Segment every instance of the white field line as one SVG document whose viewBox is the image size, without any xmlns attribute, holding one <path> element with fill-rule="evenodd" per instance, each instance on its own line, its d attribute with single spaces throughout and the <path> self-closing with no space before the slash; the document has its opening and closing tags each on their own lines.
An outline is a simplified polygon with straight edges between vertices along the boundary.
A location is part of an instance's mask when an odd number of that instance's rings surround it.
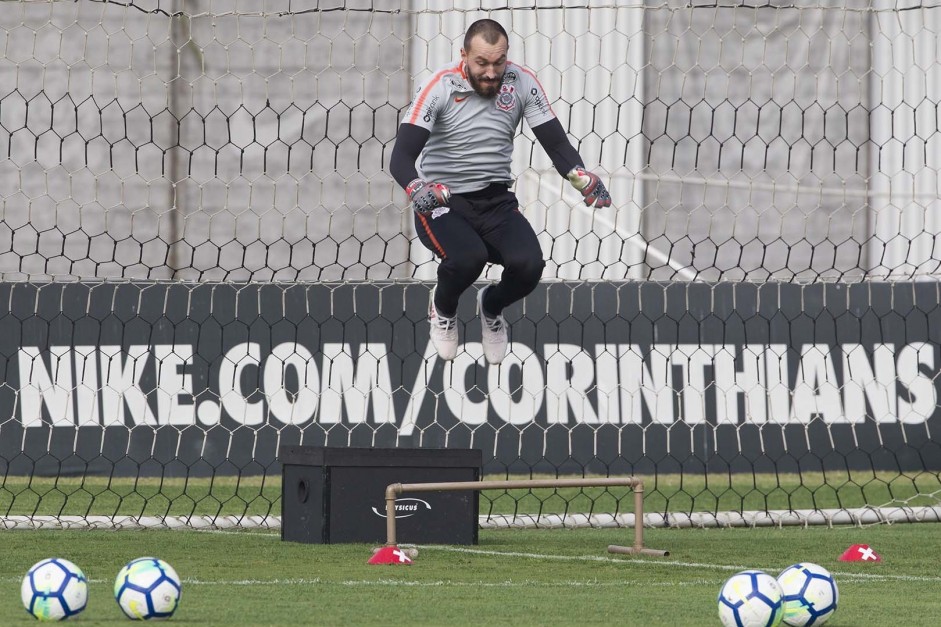
<svg viewBox="0 0 941 627">
<path fill-rule="evenodd" d="M 698 585 L 720 585 L 722 580 L 697 579 L 693 580 L 672 582 L 653 582 L 638 580 L 599 581 L 595 580 L 583 581 L 532 581 L 528 580 L 495 582 L 494 581 L 476 582 L 439 581 L 433 582 L 412 582 L 397 580 L 369 581 L 359 582 L 364 585 L 387 585 L 391 586 L 404 585 L 432 586 L 481 587 L 492 587 L 496 588 L 517 587 L 527 588 L 534 587 L 544 587 L 548 588 L 563 587 L 622 587 L 626 585 L 637 586 L 643 585 L 653 587 L 682 587 Z M 354 585 L 358 582 L 346 581 L 341 583 L 345 585 Z"/>
<path fill-rule="evenodd" d="M 185 530 L 188 532 L 223 535 L 232 535 L 244 537 L 258 537 L 274 539 L 280 539 L 280 532 L 241 530 L 213 529 L 194 528 Z"/>
<path fill-rule="evenodd" d="M 614 562 L 639 566 L 690 568 L 706 569 L 736 572 L 754 567 L 737 565 L 689 562 L 651 558 L 642 559 L 632 558 L 616 558 L 590 555 L 574 556 L 513 552 L 495 551 L 440 545 L 416 545 L 423 550 L 437 550 L 493 556 L 566 561 Z M 831 571 L 832 575 L 840 580 L 873 581 L 906 581 L 941 582 L 941 576 L 921 576 Z"/>
</svg>

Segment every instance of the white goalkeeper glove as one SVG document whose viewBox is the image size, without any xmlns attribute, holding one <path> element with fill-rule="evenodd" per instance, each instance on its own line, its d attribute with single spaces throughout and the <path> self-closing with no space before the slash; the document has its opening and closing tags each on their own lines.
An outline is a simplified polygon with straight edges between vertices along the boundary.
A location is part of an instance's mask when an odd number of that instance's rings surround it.
<svg viewBox="0 0 941 627">
<path fill-rule="evenodd" d="M 583 196 L 586 205 L 591 206 L 593 203 L 596 208 L 610 207 L 612 201 L 609 193 L 600 178 L 596 175 L 586 170 L 581 166 L 576 166 L 567 174 L 567 178 L 571 183 Z"/>
</svg>

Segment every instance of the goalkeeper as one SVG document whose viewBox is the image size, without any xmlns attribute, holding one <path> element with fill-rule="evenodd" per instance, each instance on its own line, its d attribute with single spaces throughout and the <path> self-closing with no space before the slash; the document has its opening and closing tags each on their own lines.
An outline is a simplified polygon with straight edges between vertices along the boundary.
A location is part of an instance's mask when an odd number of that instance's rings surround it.
<svg viewBox="0 0 941 627">
<path fill-rule="evenodd" d="M 477 306 L 482 325 L 482 341 L 485 357 L 490 364 L 499 364 L 506 354 L 508 336 L 503 309 L 530 294 L 539 283 L 545 264 L 536 232 L 520 212 L 518 199 L 512 191 L 511 159 L 515 134 L 523 117 L 557 169 L 583 195 L 585 203 L 599 208 L 610 206 L 611 198 L 599 176 L 587 171 L 550 106 L 544 90 L 532 72 L 507 60 L 508 36 L 501 24 L 487 18 L 472 23 L 465 35 L 460 60 L 440 70 L 419 88 L 401 123 L 390 159 L 390 173 L 409 195 L 419 240 L 440 259 L 437 284 L 431 294 L 429 309 L 430 338 L 442 360 L 454 359 L 458 347 L 457 312 L 460 295 L 479 278 L 488 262 L 503 265 L 501 280 L 478 291 Z"/>
</svg>

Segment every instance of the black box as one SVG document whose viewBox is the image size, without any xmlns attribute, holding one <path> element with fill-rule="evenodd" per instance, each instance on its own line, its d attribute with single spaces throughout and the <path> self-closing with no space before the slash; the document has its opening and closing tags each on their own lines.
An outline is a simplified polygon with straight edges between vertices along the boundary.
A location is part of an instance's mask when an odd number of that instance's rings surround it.
<svg viewBox="0 0 941 627">
<path fill-rule="evenodd" d="M 385 491 L 388 484 L 469 481 L 479 481 L 483 454 L 475 449 L 348 448 L 303 446 L 280 446 L 279 457 L 282 467 L 282 509 L 281 540 L 320 544 L 339 543 L 384 543 L 386 538 Z M 474 490 L 463 491 L 407 493 L 397 499 L 396 533 L 398 541 L 409 543 L 478 544 L 479 493 Z"/>
</svg>

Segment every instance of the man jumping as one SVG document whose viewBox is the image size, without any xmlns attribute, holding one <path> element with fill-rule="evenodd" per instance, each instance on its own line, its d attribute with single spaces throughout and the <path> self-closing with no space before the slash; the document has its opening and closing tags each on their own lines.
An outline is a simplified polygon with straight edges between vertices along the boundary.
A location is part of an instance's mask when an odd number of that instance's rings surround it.
<svg viewBox="0 0 941 627">
<path fill-rule="evenodd" d="M 507 60 L 508 35 L 498 22 L 484 18 L 473 23 L 465 34 L 460 61 L 441 69 L 420 86 L 401 123 L 391 156 L 390 173 L 406 192 L 413 208 L 417 234 L 422 244 L 440 258 L 437 286 L 432 290 L 429 306 L 430 339 L 442 359 L 452 360 L 459 346 L 456 316 L 460 295 L 478 279 L 488 262 L 503 265 L 501 280 L 478 291 L 477 300 L 485 359 L 491 364 L 499 364 L 506 354 L 508 335 L 503 309 L 531 293 L 539 283 L 545 264 L 535 231 L 519 211 L 519 201 L 512 190 L 511 160 L 515 135 L 523 117 L 561 175 L 582 193 L 587 206 L 610 207 L 611 197 L 599 177 L 585 169 L 581 159 L 552 110 L 542 86 L 531 71 Z"/>
</svg>

